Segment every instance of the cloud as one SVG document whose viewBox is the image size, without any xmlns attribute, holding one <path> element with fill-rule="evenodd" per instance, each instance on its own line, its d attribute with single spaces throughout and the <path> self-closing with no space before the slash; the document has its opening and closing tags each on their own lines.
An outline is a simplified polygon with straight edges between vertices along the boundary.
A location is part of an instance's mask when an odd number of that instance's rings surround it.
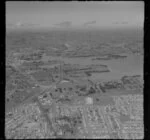
<svg viewBox="0 0 150 140">
<path fill-rule="evenodd" d="M 27 23 L 18 22 L 16 23 L 6 23 L 6 28 L 23 28 L 34 27 L 38 27 L 39 25 L 40 24 Z"/>
<path fill-rule="evenodd" d="M 123 21 L 121 22 L 115 22 L 112 24 L 116 24 L 120 25 L 124 24 L 128 24 L 128 22 L 127 21 Z"/>
<path fill-rule="evenodd" d="M 57 24 L 53 24 L 56 26 L 63 27 L 71 27 L 72 26 L 72 22 L 70 21 L 65 21 Z"/>
<path fill-rule="evenodd" d="M 19 27 L 30 27 L 39 26 L 39 24 L 27 23 L 23 23 L 19 22 L 15 25 Z"/>
<path fill-rule="evenodd" d="M 127 24 L 129 23 L 125 21 L 120 24 Z"/>
<path fill-rule="evenodd" d="M 91 25 L 96 24 L 96 23 L 95 19 L 94 21 L 89 21 L 83 24 L 84 26 L 88 26 Z"/>
</svg>

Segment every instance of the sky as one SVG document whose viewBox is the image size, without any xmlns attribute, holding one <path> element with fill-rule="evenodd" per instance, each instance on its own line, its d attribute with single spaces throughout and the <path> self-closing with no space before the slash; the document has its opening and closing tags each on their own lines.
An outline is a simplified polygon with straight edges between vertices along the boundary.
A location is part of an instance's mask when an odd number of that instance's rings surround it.
<svg viewBox="0 0 150 140">
<path fill-rule="evenodd" d="M 63 27 L 67 28 L 80 27 L 87 28 L 85 27 L 108 28 L 143 28 L 144 16 L 144 2 L 140 1 L 136 2 L 137 1 L 131 1 L 127 2 L 127 1 L 118 2 L 114 1 L 110 2 L 104 1 L 98 2 L 79 2 L 75 1 L 69 2 L 49 2 L 31 1 L 26 2 L 12 1 L 14 2 L 9 1 L 11 2 L 6 2 L 6 27 L 24 28 L 33 27 L 44 27 L 48 28 L 55 27 Z"/>
</svg>

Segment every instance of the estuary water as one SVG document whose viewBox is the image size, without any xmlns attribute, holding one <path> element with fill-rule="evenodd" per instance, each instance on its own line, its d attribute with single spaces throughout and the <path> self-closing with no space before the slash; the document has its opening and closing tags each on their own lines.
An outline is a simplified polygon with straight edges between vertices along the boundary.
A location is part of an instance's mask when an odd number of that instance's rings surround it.
<svg viewBox="0 0 150 140">
<path fill-rule="evenodd" d="M 85 65 L 96 64 L 100 64 L 107 65 L 110 71 L 111 72 L 97 73 L 92 74 L 91 79 L 94 80 L 105 80 L 120 79 L 122 76 L 127 75 L 142 75 L 143 77 L 143 56 L 141 55 L 125 54 L 128 56 L 125 58 L 121 59 L 103 60 L 92 60 L 92 57 L 86 58 L 67 58 L 57 57 L 45 56 L 43 57 L 44 61 L 49 60 L 58 60 L 66 62 L 64 63 L 77 64 Z"/>
</svg>

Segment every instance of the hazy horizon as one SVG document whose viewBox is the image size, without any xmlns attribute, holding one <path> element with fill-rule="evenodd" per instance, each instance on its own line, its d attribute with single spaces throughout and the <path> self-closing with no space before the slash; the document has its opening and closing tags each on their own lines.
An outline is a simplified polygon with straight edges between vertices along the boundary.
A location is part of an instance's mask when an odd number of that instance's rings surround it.
<svg viewBox="0 0 150 140">
<path fill-rule="evenodd" d="M 64 29 L 119 29 L 141 29 L 143 28 L 144 16 L 144 3 L 142 2 L 114 2 L 76 2 L 78 1 L 70 2 L 17 2 L 13 1 L 15 2 L 6 2 L 6 28 L 9 29 Z"/>
</svg>

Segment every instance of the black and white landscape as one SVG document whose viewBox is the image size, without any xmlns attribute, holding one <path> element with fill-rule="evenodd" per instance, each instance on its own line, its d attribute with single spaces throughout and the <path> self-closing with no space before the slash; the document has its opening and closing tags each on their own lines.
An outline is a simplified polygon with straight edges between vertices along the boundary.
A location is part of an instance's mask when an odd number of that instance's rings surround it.
<svg viewBox="0 0 150 140">
<path fill-rule="evenodd" d="M 142 139 L 144 135 L 143 129 L 143 32 L 144 6 L 144 2 L 82 2 L 42 2 L 6 2 L 6 65 L 5 118 L 5 137 L 9 139 L 32 139 L 68 138 L 117 139 Z"/>
</svg>

